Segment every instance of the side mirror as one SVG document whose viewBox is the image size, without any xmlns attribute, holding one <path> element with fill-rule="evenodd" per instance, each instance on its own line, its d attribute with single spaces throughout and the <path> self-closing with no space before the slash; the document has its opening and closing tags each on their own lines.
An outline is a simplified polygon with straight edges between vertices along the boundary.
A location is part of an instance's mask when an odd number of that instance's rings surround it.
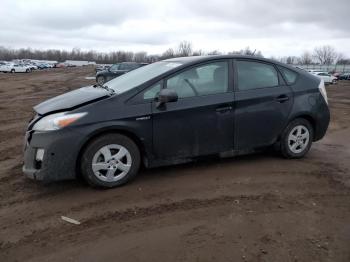
<svg viewBox="0 0 350 262">
<path fill-rule="evenodd" d="M 175 102 L 178 100 L 178 96 L 176 92 L 174 90 L 165 88 L 166 89 L 161 89 L 158 93 L 156 97 L 157 105 L 158 106 L 159 106 L 166 103 L 171 102 Z"/>
</svg>

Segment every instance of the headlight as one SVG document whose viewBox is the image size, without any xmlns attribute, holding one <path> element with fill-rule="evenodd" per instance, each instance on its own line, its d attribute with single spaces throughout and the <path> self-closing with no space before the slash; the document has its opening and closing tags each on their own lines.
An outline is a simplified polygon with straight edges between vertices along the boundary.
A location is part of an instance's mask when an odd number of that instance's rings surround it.
<svg viewBox="0 0 350 262">
<path fill-rule="evenodd" d="M 44 131 L 57 130 L 69 125 L 73 123 L 87 114 L 88 113 L 80 113 L 70 114 L 67 112 L 63 112 L 61 113 L 57 113 L 46 116 L 41 119 L 36 123 L 34 125 L 32 129 L 38 131 Z"/>
</svg>

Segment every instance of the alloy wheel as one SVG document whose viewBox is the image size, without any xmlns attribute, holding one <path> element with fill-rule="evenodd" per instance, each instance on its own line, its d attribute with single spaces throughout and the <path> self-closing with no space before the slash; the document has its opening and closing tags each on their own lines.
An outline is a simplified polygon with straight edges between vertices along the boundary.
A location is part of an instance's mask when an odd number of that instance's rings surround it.
<svg viewBox="0 0 350 262">
<path fill-rule="evenodd" d="M 124 147 L 120 145 L 116 144 L 111 144 L 101 147 L 95 154 L 92 160 L 92 169 L 95 176 L 100 180 L 107 182 L 115 182 L 121 179 L 127 175 L 130 169 L 132 164 L 132 160 L 130 152 Z"/>
<path fill-rule="evenodd" d="M 105 78 L 101 76 L 97 78 L 97 80 L 98 84 L 103 85 L 105 81 L 104 79 Z"/>
<path fill-rule="evenodd" d="M 296 125 L 290 132 L 288 136 L 288 146 L 291 151 L 296 154 L 298 154 L 304 151 L 307 147 L 309 143 L 310 138 L 310 134 L 308 128 L 303 125 Z"/>
</svg>

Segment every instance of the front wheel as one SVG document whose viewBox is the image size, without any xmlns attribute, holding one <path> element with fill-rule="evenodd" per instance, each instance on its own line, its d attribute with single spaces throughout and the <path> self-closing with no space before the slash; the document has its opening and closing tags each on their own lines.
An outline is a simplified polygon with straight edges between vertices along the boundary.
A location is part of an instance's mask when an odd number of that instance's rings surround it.
<svg viewBox="0 0 350 262">
<path fill-rule="evenodd" d="M 281 139 L 281 151 L 282 155 L 286 158 L 300 158 L 304 157 L 309 150 L 311 146 L 313 139 L 313 129 L 309 121 L 305 119 L 299 118 L 290 122 L 282 134 Z"/>
<path fill-rule="evenodd" d="M 15 69 L 11 69 L 10 73 L 11 71 L 11 73 L 15 73 Z"/>
<path fill-rule="evenodd" d="M 83 176 L 89 184 L 93 186 L 109 188 L 119 186 L 126 183 L 136 176 L 140 165 L 140 152 L 136 144 L 129 138 L 123 135 L 117 134 L 108 134 L 97 138 L 90 143 L 88 145 L 84 151 L 81 160 L 81 171 Z"/>
<path fill-rule="evenodd" d="M 105 83 L 105 79 L 104 76 L 98 76 L 96 80 L 96 81 L 99 85 L 103 85 Z"/>
</svg>

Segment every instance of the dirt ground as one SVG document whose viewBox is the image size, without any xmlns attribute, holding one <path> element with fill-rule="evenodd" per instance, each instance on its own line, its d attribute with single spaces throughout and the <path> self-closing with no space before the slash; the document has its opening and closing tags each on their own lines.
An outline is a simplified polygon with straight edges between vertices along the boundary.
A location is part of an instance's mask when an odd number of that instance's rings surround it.
<svg viewBox="0 0 350 262">
<path fill-rule="evenodd" d="M 329 130 L 325 138 L 314 144 L 307 157 L 301 160 L 286 160 L 274 153 L 263 153 L 221 160 L 208 160 L 189 164 L 142 171 L 134 182 L 123 187 L 110 190 L 95 190 L 80 181 L 68 181 L 45 186 L 25 178 L 21 172 L 23 135 L 27 123 L 32 113 L 32 106 L 48 98 L 93 82 L 84 78 L 93 75 L 93 68 L 72 68 L 68 69 L 56 69 L 28 74 L 0 74 L 0 261 L 153 261 L 307 261 L 350 261 L 350 81 L 327 87 L 332 117 Z M 61 220 L 62 215 L 81 221 L 81 225 L 74 225 Z"/>
</svg>

